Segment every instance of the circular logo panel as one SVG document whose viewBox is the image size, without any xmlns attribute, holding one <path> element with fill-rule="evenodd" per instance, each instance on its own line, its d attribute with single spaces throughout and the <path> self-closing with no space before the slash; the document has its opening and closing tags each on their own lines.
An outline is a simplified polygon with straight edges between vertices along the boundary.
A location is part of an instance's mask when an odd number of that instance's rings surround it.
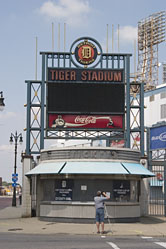
<svg viewBox="0 0 166 249">
<path fill-rule="evenodd" d="M 88 37 L 82 37 L 73 42 L 73 43 L 70 50 L 71 56 L 71 60 L 73 64 L 77 67 L 87 67 L 90 65 L 89 69 L 90 68 L 93 68 L 97 66 L 101 60 L 102 50 L 101 46 L 100 45 L 95 39 Z"/>
<path fill-rule="evenodd" d="M 96 59 L 97 57 L 97 49 L 95 45 L 90 42 L 86 41 L 79 43 L 76 48 L 75 51 L 75 57 L 77 61 L 81 64 L 86 65 L 92 64 Z"/>
</svg>

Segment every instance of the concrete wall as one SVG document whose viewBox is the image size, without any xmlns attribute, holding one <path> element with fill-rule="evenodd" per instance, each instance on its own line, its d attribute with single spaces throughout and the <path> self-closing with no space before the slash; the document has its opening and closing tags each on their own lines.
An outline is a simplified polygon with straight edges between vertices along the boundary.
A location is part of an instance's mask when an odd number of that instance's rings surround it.
<svg viewBox="0 0 166 249">
<path fill-rule="evenodd" d="M 149 182 L 147 178 L 145 178 L 141 180 L 141 186 L 140 201 L 140 206 L 141 216 L 145 216 L 148 215 L 148 203 L 150 191 L 149 186 Z M 148 167 L 148 163 L 146 159 L 145 158 L 141 160 L 145 161 L 144 162 L 144 167 L 146 168 Z"/>
<path fill-rule="evenodd" d="M 30 184 L 30 178 L 28 178 L 24 175 L 32 169 L 32 164 L 33 158 L 34 157 L 30 156 L 23 155 L 22 162 L 22 211 L 22 217 L 31 217 L 31 201 Z"/>
<path fill-rule="evenodd" d="M 145 216 L 148 215 L 148 207 L 149 191 L 149 184 L 147 179 L 143 179 L 141 182 L 141 191 L 140 200 L 141 216 Z"/>
<path fill-rule="evenodd" d="M 45 202 L 47 203 L 42 203 L 40 206 L 40 217 L 49 218 L 55 218 L 55 220 L 61 218 L 66 218 L 75 220 L 80 219 L 90 219 L 94 220 L 95 218 L 95 211 L 94 202 L 80 203 L 81 202 L 65 203 L 61 203 L 53 202 L 49 203 Z M 121 220 L 125 219 L 132 220 L 138 220 L 140 216 L 140 205 L 137 203 L 113 203 L 107 202 L 106 207 L 105 214 L 105 218 L 108 218 L 116 220 Z"/>
<path fill-rule="evenodd" d="M 36 198 L 37 196 L 36 201 L 36 215 L 39 216 L 40 216 L 40 204 L 43 199 L 44 192 L 43 189 L 43 183 L 40 179 L 40 176 L 37 176 L 37 184 L 36 182 L 37 186 L 37 189 Z"/>
</svg>

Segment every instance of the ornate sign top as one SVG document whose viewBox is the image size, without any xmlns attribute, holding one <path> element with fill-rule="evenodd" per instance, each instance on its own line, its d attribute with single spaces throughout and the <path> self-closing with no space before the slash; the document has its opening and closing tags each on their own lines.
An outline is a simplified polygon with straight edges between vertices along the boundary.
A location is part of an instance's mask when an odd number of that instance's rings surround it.
<svg viewBox="0 0 166 249">
<path fill-rule="evenodd" d="M 92 64 L 96 59 L 97 55 L 97 50 L 96 46 L 92 43 L 85 40 L 85 41 L 82 42 L 78 44 L 75 50 L 75 57 L 77 61 L 81 64 L 86 65 Z"/>
<path fill-rule="evenodd" d="M 71 48 L 72 57 L 72 61 L 76 67 L 83 66 L 84 66 L 85 69 L 88 65 L 92 65 L 92 67 L 96 67 L 101 59 L 102 49 L 100 45 L 95 39 L 87 37 L 77 39 L 72 45 Z"/>
</svg>

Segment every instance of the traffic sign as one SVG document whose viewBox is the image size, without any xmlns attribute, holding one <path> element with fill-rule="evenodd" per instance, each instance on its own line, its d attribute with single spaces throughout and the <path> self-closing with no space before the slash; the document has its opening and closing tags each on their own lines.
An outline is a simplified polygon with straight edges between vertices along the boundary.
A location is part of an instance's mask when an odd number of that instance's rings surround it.
<svg viewBox="0 0 166 249">
<path fill-rule="evenodd" d="M 17 182 L 18 180 L 18 178 L 12 178 L 12 179 L 13 182 Z"/>
<path fill-rule="evenodd" d="M 14 174 L 13 172 L 12 177 L 16 177 L 14 176 L 18 177 L 18 173 Z"/>
<path fill-rule="evenodd" d="M 18 174 L 12 174 L 12 180 L 13 182 L 17 182 L 18 180 Z"/>
<path fill-rule="evenodd" d="M 15 181 L 13 184 L 12 182 L 12 187 L 16 187 L 17 185 L 17 183 Z"/>
</svg>

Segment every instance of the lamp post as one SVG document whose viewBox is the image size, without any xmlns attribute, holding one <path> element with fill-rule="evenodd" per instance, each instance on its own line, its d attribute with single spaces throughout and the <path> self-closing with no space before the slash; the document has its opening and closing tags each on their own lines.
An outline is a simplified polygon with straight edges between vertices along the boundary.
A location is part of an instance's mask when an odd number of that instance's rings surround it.
<svg viewBox="0 0 166 249">
<path fill-rule="evenodd" d="M 3 92 L 1 90 L 0 93 L 0 111 L 3 111 L 5 105 L 4 102 Z"/>
<path fill-rule="evenodd" d="M 22 143 L 23 141 L 22 135 L 21 133 L 17 135 L 17 130 L 15 133 L 15 136 L 12 132 L 10 137 L 10 141 L 11 145 L 14 141 L 15 143 L 15 154 L 14 169 L 14 177 L 17 178 L 16 172 L 17 164 L 17 150 L 18 140 L 19 138 L 19 142 Z M 12 202 L 12 206 L 16 206 L 16 181 L 18 180 L 14 181 L 13 186 L 13 195 Z"/>
</svg>

